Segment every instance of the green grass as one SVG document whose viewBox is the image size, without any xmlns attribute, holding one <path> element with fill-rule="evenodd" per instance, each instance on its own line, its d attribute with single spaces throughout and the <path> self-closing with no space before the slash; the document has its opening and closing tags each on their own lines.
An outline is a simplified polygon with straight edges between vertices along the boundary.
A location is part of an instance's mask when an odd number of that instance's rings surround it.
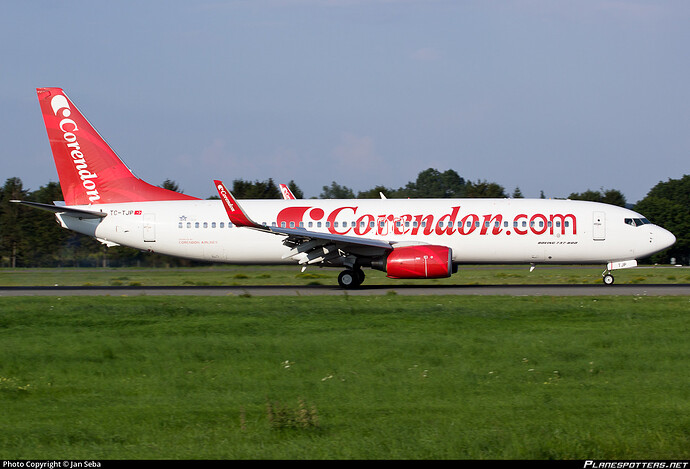
<svg viewBox="0 0 690 469">
<path fill-rule="evenodd" d="M 371 297 L 68 297 L 0 298 L 0 457 L 8 459 L 687 459 L 690 454 L 690 352 L 687 342 L 690 298 L 604 297 L 401 297 L 396 295 Z"/>
<path fill-rule="evenodd" d="M 159 269 L 133 268 L 104 268 L 0 269 L 0 286 L 192 286 L 255 285 L 307 285 L 311 284 L 336 285 L 340 269 L 326 268 L 310 268 L 303 274 L 297 266 L 211 266 L 207 267 Z M 459 272 L 446 279 L 418 280 L 406 280 L 388 279 L 383 272 L 367 269 L 365 285 L 387 285 L 422 284 L 445 285 L 530 284 L 601 284 L 603 266 L 539 266 L 532 272 L 526 266 L 460 266 Z M 615 271 L 616 284 L 652 283 L 690 283 L 690 269 L 686 268 L 663 266 L 649 266 Z"/>
</svg>

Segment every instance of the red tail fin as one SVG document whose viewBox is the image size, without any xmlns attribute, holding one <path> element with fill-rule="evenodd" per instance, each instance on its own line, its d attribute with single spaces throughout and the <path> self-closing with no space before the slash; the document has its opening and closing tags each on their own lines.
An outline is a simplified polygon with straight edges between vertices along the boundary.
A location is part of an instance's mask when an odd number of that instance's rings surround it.
<svg viewBox="0 0 690 469">
<path fill-rule="evenodd" d="M 135 176 L 84 117 L 60 88 L 38 88 L 37 93 L 59 177 L 64 198 L 66 205 L 77 205 L 168 200 L 188 200 L 196 198 L 148 184 Z"/>
</svg>

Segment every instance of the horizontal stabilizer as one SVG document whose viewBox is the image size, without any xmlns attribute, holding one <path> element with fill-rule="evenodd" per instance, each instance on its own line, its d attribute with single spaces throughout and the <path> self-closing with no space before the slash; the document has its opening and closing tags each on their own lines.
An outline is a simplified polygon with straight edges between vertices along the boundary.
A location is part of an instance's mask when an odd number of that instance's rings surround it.
<svg viewBox="0 0 690 469">
<path fill-rule="evenodd" d="M 11 200 L 11 202 L 29 206 L 54 213 L 60 213 L 69 216 L 82 219 L 97 219 L 107 217 L 106 213 L 98 211 L 93 211 L 73 208 L 66 206 L 61 206 L 27 201 Z"/>
</svg>

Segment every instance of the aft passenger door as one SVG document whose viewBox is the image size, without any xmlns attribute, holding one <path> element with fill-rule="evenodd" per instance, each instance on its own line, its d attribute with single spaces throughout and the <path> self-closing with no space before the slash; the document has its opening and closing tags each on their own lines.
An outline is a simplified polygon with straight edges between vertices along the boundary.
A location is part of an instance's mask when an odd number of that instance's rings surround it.
<svg viewBox="0 0 690 469">
<path fill-rule="evenodd" d="M 143 216 L 143 242 L 156 242 L 155 227 L 155 214 L 149 213 L 145 213 Z"/>
<path fill-rule="evenodd" d="M 593 226 L 592 230 L 593 236 L 593 240 L 598 241 L 605 240 L 606 236 L 606 216 L 605 212 L 595 211 L 593 214 Z"/>
</svg>

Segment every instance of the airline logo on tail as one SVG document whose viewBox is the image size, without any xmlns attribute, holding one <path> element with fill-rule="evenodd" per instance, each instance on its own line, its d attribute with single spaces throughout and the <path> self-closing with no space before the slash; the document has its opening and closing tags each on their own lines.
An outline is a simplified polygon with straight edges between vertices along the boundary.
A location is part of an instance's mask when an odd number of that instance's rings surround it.
<svg viewBox="0 0 690 469">
<path fill-rule="evenodd" d="M 194 197 L 152 185 L 136 177 L 93 127 L 73 102 L 67 96 L 61 88 L 37 88 L 37 94 L 66 205 L 82 205 L 171 200 L 199 200 Z"/>
<path fill-rule="evenodd" d="M 62 117 L 58 125 L 70 154 L 83 186 L 90 201 L 94 202 L 100 199 L 100 197 L 95 180 L 98 178 L 97 174 L 90 171 L 84 155 L 81 150 L 81 146 L 75 133 L 79 130 L 77 124 L 70 116 L 72 112 L 66 96 L 57 94 L 51 100 L 51 107 L 56 117 Z"/>
</svg>

